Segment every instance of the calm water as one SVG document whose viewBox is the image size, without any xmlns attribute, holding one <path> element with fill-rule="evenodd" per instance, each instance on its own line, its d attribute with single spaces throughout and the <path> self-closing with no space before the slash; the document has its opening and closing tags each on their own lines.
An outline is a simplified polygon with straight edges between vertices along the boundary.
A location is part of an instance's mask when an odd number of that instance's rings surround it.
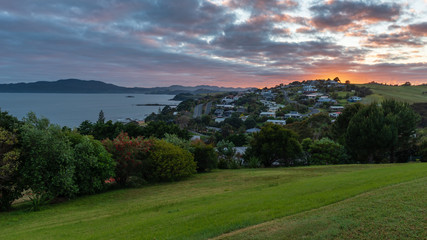
<svg viewBox="0 0 427 240">
<path fill-rule="evenodd" d="M 2 111 L 7 111 L 20 119 L 31 111 L 35 112 L 37 116 L 43 116 L 49 119 L 53 123 L 63 126 L 76 127 L 85 120 L 89 120 L 93 122 L 97 121 L 100 110 L 103 110 L 106 120 L 111 120 L 115 121 L 130 118 L 139 120 L 143 120 L 146 116 L 153 112 L 158 112 L 160 106 L 137 106 L 137 104 L 158 104 L 177 105 L 180 101 L 170 101 L 174 96 L 168 95 L 134 94 L 134 98 L 128 98 L 129 94 L 57 94 L 35 93 L 0 93 L 0 107 Z"/>
</svg>

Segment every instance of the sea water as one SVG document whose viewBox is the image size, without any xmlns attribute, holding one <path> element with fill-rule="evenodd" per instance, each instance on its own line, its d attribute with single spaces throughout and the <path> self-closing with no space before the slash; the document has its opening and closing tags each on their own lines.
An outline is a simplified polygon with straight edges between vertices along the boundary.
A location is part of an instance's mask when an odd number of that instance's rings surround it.
<svg viewBox="0 0 427 240">
<path fill-rule="evenodd" d="M 141 94 L 75 94 L 53 93 L 0 93 L 0 107 L 1 111 L 6 111 L 15 116 L 21 119 L 30 111 L 35 113 L 39 117 L 43 116 L 49 119 L 51 123 L 73 128 L 79 126 L 81 122 L 88 120 L 96 123 L 101 109 L 104 113 L 105 119 L 115 121 L 138 120 L 142 120 L 151 113 L 160 111 L 164 106 L 145 106 L 145 104 L 168 105 L 178 105 L 181 101 L 172 101 L 173 95 Z"/>
</svg>

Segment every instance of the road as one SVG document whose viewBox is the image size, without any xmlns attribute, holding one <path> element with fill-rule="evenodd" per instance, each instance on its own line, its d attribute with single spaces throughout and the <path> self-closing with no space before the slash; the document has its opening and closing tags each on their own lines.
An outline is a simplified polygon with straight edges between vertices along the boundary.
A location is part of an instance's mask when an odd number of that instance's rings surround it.
<svg viewBox="0 0 427 240">
<path fill-rule="evenodd" d="M 193 118 L 196 118 L 201 116 L 203 111 L 203 104 L 200 104 L 196 105 L 194 109 Z"/>
</svg>

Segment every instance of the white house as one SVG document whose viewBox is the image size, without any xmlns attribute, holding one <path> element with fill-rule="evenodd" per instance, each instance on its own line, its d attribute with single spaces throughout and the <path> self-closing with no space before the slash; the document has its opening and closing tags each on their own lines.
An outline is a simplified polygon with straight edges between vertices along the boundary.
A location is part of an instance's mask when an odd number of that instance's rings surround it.
<svg viewBox="0 0 427 240">
<path fill-rule="evenodd" d="M 355 102 L 360 101 L 363 99 L 357 96 L 353 96 L 351 97 L 346 101 L 351 102 Z"/>
<path fill-rule="evenodd" d="M 265 117 L 263 116 L 267 117 L 271 117 L 275 118 L 276 117 L 276 113 L 274 112 L 261 112 L 260 115 L 260 117 Z"/>
<path fill-rule="evenodd" d="M 330 110 L 335 112 L 340 111 L 342 111 L 344 108 L 344 106 L 330 106 Z"/>
<path fill-rule="evenodd" d="M 283 125 L 281 126 L 286 125 L 286 120 L 273 120 L 270 119 L 266 121 L 274 124 L 281 125 Z"/>
</svg>

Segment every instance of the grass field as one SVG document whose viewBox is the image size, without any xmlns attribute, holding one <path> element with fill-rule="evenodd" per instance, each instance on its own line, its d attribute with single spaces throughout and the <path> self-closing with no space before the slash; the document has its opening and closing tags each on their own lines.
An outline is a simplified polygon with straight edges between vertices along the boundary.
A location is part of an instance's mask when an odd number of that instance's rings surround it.
<svg viewBox="0 0 427 240">
<path fill-rule="evenodd" d="M 380 102 L 385 99 L 395 99 L 399 101 L 403 101 L 412 104 L 412 103 L 427 102 L 427 94 L 423 94 L 423 92 L 427 92 L 427 86 L 389 86 L 373 84 L 364 84 L 363 86 L 370 88 L 374 94 L 370 95 L 363 99 L 363 103 Z"/>
<path fill-rule="evenodd" d="M 243 231 L 231 237 L 244 239 L 253 235 L 258 239 L 279 238 L 288 227 L 287 221 L 291 221 L 295 228 L 289 233 L 289 237 L 302 238 L 311 234 L 319 234 L 319 238 L 358 236 L 370 238 L 363 232 L 375 228 L 378 234 L 383 234 L 378 227 L 384 226 L 400 234 L 410 231 L 406 227 L 413 227 L 415 234 L 420 234 L 418 228 L 426 229 L 426 191 L 427 163 L 415 164 L 371 165 L 350 165 L 292 168 L 224 170 L 205 174 L 199 174 L 192 178 L 181 182 L 112 191 L 97 195 L 85 197 L 59 204 L 46 206 L 39 212 L 27 212 L 24 206 L 12 212 L 0 213 L 0 239 L 203 239 L 219 236 L 225 233 L 276 219 L 267 225 L 274 227 L 273 233 L 259 231 L 257 227 L 252 228 L 253 232 Z M 389 207 L 393 208 L 395 218 L 385 210 Z M 418 226 L 412 226 L 413 221 L 422 220 Z M 369 222 L 382 218 L 376 225 Z M 395 225 L 387 225 L 388 220 L 393 221 Z M 375 205 L 384 205 L 378 211 Z M 403 209 L 400 216 L 397 209 Z M 396 228 L 392 227 L 399 224 L 403 226 Z M 419 198 L 425 199 L 418 203 Z"/>
</svg>

